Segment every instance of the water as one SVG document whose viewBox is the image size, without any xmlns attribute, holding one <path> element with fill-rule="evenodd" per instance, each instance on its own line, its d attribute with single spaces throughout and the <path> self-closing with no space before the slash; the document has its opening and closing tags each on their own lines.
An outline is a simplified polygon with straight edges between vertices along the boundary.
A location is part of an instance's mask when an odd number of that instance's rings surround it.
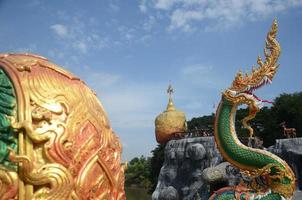
<svg viewBox="0 0 302 200">
<path fill-rule="evenodd" d="M 125 189 L 126 195 L 126 199 L 129 200 L 151 200 L 151 195 L 146 192 L 148 191 L 142 188 L 130 187 L 126 187 Z"/>
<path fill-rule="evenodd" d="M 293 200 L 302 200 L 302 191 L 299 191 L 297 190 L 294 196 Z"/>
<path fill-rule="evenodd" d="M 140 188 L 131 187 L 127 187 L 125 188 L 127 200 L 151 200 L 151 195 L 147 193 L 147 190 Z M 302 200 L 302 191 L 297 190 L 294 196 L 293 200 Z"/>
</svg>

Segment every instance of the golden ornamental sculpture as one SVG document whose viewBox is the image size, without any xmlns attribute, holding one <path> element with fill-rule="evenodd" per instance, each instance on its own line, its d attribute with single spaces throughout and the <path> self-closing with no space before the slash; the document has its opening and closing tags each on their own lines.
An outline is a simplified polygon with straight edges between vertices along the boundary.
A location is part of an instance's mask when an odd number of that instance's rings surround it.
<svg viewBox="0 0 302 200">
<path fill-rule="evenodd" d="M 121 154 L 121 145 L 118 138 L 111 129 L 106 113 L 93 91 L 88 88 L 83 81 L 50 62 L 45 58 L 30 54 L 0 54 L 0 192 L 0 199 L 17 199 L 21 200 L 40 199 L 58 200 L 75 199 L 93 199 L 120 200 L 125 199 L 124 186 L 124 166 L 120 164 Z"/>
<path fill-rule="evenodd" d="M 172 94 L 174 91 L 171 85 L 171 83 L 167 90 L 168 95 L 169 93 L 169 99 L 167 107 L 165 111 L 157 116 L 155 120 L 155 129 L 156 139 L 158 143 L 163 144 L 164 144 L 173 138 L 177 137 L 181 137 L 186 131 L 187 130 L 186 119 L 184 112 L 177 110 L 174 105 L 172 98 Z"/>
</svg>

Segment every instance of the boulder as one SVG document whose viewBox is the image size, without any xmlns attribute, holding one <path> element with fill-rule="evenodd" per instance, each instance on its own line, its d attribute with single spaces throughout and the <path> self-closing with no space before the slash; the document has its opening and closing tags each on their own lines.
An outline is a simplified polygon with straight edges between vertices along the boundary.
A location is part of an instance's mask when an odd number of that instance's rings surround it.
<svg viewBox="0 0 302 200">
<path fill-rule="evenodd" d="M 210 185 L 204 181 L 202 177 L 203 170 L 209 167 L 213 167 L 222 162 L 222 158 L 215 145 L 214 137 L 195 137 L 193 138 L 187 138 L 176 140 L 172 140 L 167 143 L 165 150 L 165 160 L 160 172 L 156 189 L 152 195 L 152 200 L 168 199 L 173 198 L 167 196 L 168 192 L 174 189 L 178 192 L 172 192 L 173 193 L 178 195 L 172 195 L 174 199 L 175 197 L 183 200 L 198 199 L 207 200 L 210 195 Z"/>
<path fill-rule="evenodd" d="M 277 139 L 275 145 L 271 146 L 267 150 L 277 155 L 286 161 L 290 166 L 294 172 L 296 176 L 299 189 L 302 190 L 302 138 L 290 138 L 288 139 Z"/>
</svg>

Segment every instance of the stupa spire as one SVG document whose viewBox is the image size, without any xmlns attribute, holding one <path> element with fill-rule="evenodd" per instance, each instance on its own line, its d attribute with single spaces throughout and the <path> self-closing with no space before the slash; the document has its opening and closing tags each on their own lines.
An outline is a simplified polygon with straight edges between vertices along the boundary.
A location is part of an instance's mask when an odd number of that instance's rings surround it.
<svg viewBox="0 0 302 200">
<path fill-rule="evenodd" d="M 167 91 L 169 98 L 168 104 L 166 110 L 169 111 L 176 110 L 173 102 L 172 95 L 174 92 L 174 90 L 171 84 L 171 82 L 168 87 Z"/>
</svg>

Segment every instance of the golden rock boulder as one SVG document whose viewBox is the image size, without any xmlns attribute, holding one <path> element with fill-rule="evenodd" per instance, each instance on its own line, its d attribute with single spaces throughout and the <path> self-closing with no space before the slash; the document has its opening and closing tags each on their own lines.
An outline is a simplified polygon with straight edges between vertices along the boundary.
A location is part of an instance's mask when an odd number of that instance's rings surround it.
<svg viewBox="0 0 302 200">
<path fill-rule="evenodd" d="M 171 139 L 180 137 L 185 133 L 187 129 L 185 113 L 176 109 L 174 105 L 173 101 L 171 97 L 171 93 L 173 92 L 173 89 L 168 90 L 169 95 L 170 93 L 169 101 L 166 110 L 162 113 L 157 116 L 155 120 L 155 131 L 156 139 L 158 143 L 163 144 L 167 143 Z M 169 88 L 171 87 L 170 85 Z"/>
</svg>

